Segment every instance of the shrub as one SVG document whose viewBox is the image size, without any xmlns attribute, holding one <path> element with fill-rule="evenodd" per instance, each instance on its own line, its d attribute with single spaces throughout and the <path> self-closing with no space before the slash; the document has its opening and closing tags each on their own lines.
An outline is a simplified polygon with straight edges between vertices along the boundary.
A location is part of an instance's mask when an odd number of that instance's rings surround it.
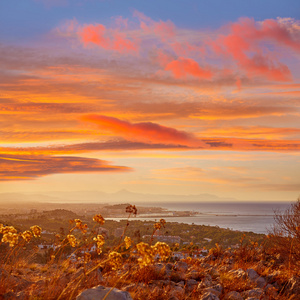
<svg viewBox="0 0 300 300">
<path fill-rule="evenodd" d="M 268 236 L 271 245 L 277 253 L 278 253 L 290 263 L 290 265 L 294 265 L 299 272 L 300 268 L 300 196 L 295 204 L 293 204 L 287 209 L 283 212 L 276 211 L 274 216 L 275 224 L 269 232 Z"/>
</svg>

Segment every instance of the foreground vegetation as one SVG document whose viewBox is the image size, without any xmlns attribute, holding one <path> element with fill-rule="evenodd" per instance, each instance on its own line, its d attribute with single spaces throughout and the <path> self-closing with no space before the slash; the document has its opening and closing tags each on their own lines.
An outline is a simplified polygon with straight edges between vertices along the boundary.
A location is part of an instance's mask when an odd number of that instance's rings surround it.
<svg viewBox="0 0 300 300">
<path fill-rule="evenodd" d="M 37 246 L 41 238 L 42 227 L 35 225 L 30 226 L 30 230 L 18 230 L 14 226 L 0 225 L 1 238 L 0 253 L 1 266 L 0 271 L 0 295 L 5 299 L 75 299 L 80 292 L 98 285 L 129 291 L 132 299 L 245 299 L 253 297 L 257 299 L 298 299 L 300 292 L 300 199 L 285 212 L 275 212 L 276 225 L 264 239 L 259 235 L 238 233 L 239 241 L 234 240 L 237 236 L 223 229 L 223 242 L 210 248 L 206 256 L 199 255 L 205 253 L 203 244 L 197 244 L 192 241 L 188 243 L 168 243 L 157 241 L 157 232 L 161 235 L 175 234 L 176 224 L 167 224 L 163 219 L 153 224 L 134 223 L 130 218 L 138 213 L 136 207 L 131 205 L 126 208 L 128 215 L 127 221 L 123 222 L 120 236 L 110 239 L 102 229 L 108 224 L 100 214 L 94 216 L 93 222 L 88 224 L 77 218 L 70 220 L 68 229 L 62 228 L 52 241 L 52 247 L 41 251 Z M 200 241 L 207 237 L 206 229 L 192 225 L 186 228 L 181 227 L 182 231 L 186 231 L 190 239 Z M 173 254 L 180 254 L 184 256 L 179 258 Z M 142 238 L 145 233 L 147 241 Z M 235 247 L 229 247 L 229 243 Z"/>
</svg>

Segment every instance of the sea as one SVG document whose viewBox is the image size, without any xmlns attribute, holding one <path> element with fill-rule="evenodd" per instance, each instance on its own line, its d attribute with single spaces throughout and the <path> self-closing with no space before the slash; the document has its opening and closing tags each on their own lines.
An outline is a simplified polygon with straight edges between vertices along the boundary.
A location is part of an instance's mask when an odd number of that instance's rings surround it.
<svg viewBox="0 0 300 300">
<path fill-rule="evenodd" d="M 177 203 L 167 202 L 165 203 L 148 203 L 147 206 L 157 206 L 165 208 L 171 211 L 192 211 L 197 213 L 193 216 L 181 217 L 174 217 L 172 213 L 163 215 L 167 222 L 174 222 L 199 225 L 217 226 L 221 228 L 227 228 L 233 230 L 258 233 L 266 235 L 275 223 L 274 218 L 274 212 L 282 212 L 289 208 L 292 202 L 221 202 L 199 202 L 197 203 L 193 202 Z M 158 216 L 154 217 L 148 216 L 137 216 L 136 219 L 146 221 L 154 221 L 159 220 Z M 121 218 L 113 218 L 116 220 Z"/>
</svg>

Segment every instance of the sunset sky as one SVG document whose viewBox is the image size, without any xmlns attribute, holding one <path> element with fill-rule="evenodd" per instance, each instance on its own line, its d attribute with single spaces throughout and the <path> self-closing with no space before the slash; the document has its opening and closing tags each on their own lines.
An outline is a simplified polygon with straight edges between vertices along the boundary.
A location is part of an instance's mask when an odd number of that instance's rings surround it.
<svg viewBox="0 0 300 300">
<path fill-rule="evenodd" d="M 257 1 L 223 0 L 149 1 L 131 0 L 8 0 L 0 3 L 0 193 L 17 192 L 46 193 L 50 191 L 100 191 L 111 193 L 124 189 L 137 193 L 182 195 L 207 193 L 223 197 L 233 197 L 239 200 L 296 200 L 300 193 L 300 0 L 261 0 Z"/>
</svg>

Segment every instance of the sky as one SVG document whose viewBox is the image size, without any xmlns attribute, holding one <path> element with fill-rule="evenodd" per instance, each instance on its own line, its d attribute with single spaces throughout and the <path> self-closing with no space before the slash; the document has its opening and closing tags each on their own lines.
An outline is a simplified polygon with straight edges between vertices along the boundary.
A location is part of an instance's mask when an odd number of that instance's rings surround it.
<svg viewBox="0 0 300 300">
<path fill-rule="evenodd" d="M 260 1 L 220 0 L 152 1 L 130 0 L 1 0 L 0 5 L 0 193 L 46 193 L 52 191 L 100 191 L 111 193 L 124 189 L 135 193 L 184 195 L 211 194 L 221 197 L 232 197 L 238 200 L 295 201 L 300 194 L 300 2 L 296 0 L 268 0 Z"/>
</svg>

